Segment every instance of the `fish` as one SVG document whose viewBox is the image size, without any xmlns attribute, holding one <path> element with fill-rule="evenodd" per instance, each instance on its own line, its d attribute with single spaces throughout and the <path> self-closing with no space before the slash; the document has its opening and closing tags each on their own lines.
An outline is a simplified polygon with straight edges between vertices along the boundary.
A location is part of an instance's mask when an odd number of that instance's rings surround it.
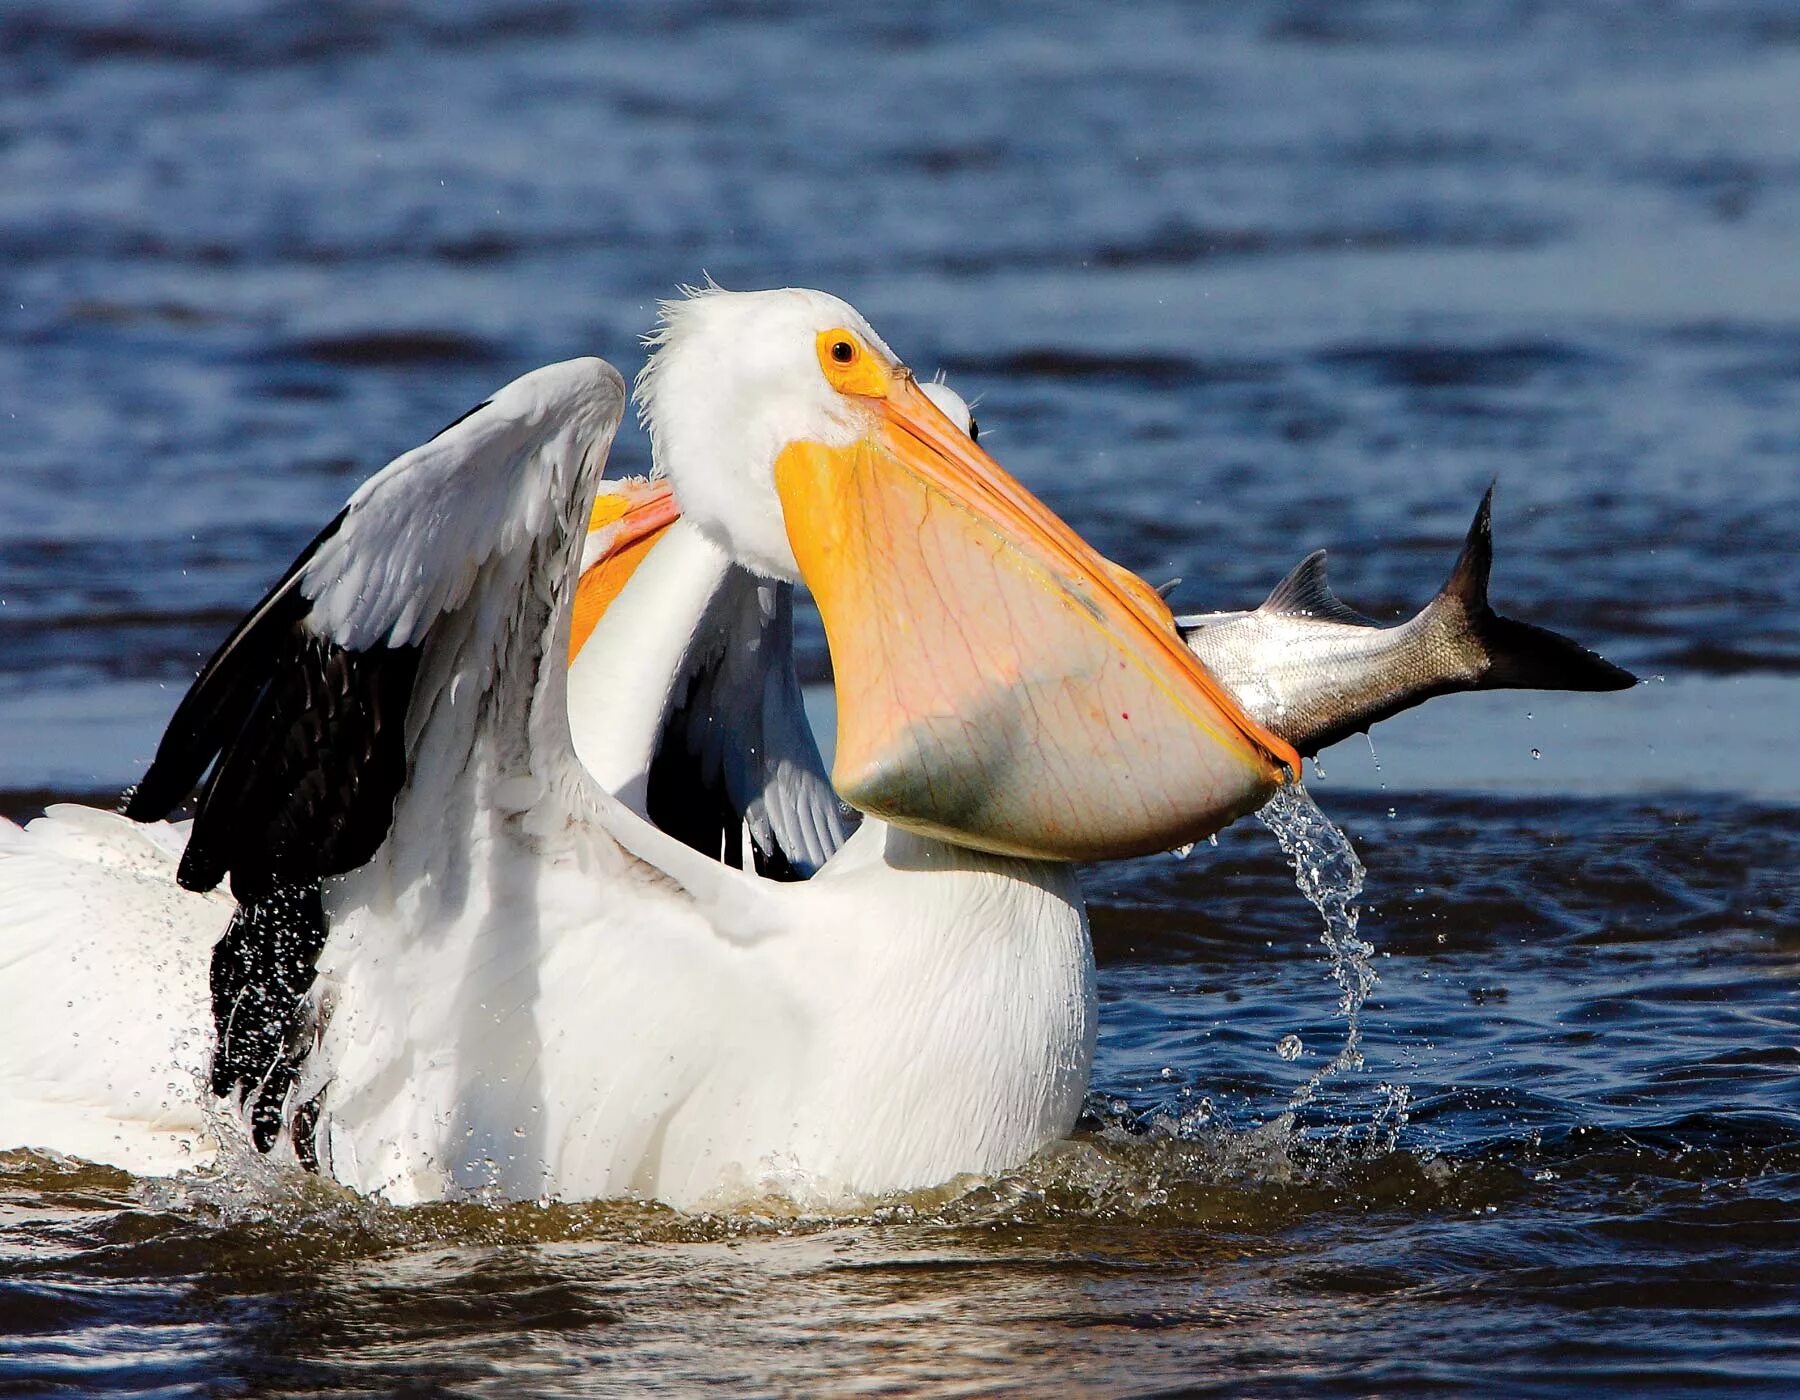
<svg viewBox="0 0 1800 1400">
<path fill-rule="evenodd" d="M 1254 720 L 1307 756 L 1434 697 L 1464 691 L 1522 689 L 1605 692 L 1636 686 L 1638 677 L 1557 632 L 1497 614 L 1487 600 L 1493 555 L 1491 516 L 1494 487 L 1488 486 L 1447 583 L 1425 607 L 1404 623 L 1385 627 L 1343 603 L 1328 586 L 1325 549 L 1309 554 L 1255 610 L 1186 615 L 1174 618 L 1184 641 Z"/>
</svg>

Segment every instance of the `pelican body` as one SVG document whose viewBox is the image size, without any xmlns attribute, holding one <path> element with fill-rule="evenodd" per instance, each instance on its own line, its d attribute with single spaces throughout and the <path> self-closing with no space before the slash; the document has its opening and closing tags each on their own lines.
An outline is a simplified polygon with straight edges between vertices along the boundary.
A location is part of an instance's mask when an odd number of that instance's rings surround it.
<svg viewBox="0 0 1800 1400">
<path fill-rule="evenodd" d="M 82 1013 L 16 1017 L 0 1035 L 0 1141 L 70 1150 L 147 1172 L 182 1166 L 227 1130 L 386 1199 L 650 1196 L 684 1207 L 773 1190 L 811 1201 L 907 1189 L 1014 1164 L 1070 1128 L 1084 1092 L 1094 1039 L 1092 955 L 1068 857 L 1190 839 L 1260 801 L 1297 759 L 1233 705 L 1154 607 L 952 424 L 856 312 L 835 297 L 795 291 L 701 294 L 671 305 L 638 393 L 670 499 L 619 523 L 606 552 L 709 551 L 759 581 L 814 589 L 844 678 L 838 788 L 877 815 L 803 883 L 731 867 L 648 818 L 668 704 L 587 746 L 625 777 L 615 793 L 582 762 L 570 724 L 567 660 L 589 522 L 626 390 L 604 361 L 574 361 L 529 374 L 368 481 L 202 669 L 120 818 L 57 811 L 45 831 L 0 839 L 0 921 L 30 929 L 7 952 Z M 625 582 L 598 613 L 595 634 L 697 636 L 718 613 L 719 588 L 666 591 Z M 1161 736 L 1175 747 L 1165 771 L 1140 784 L 1107 754 Z M 970 776 L 1030 756 L 1047 780 L 996 783 L 996 801 L 971 801 Z M 668 658 L 646 647 L 617 682 L 664 695 Z M 770 833 L 790 816 L 778 762 L 755 793 Z M 788 830 L 790 863 L 816 859 L 838 835 L 813 807 L 811 852 Z M 1032 630 L 992 665 L 993 619 L 1009 612 Z M 1091 685 L 1136 707 L 1126 724 L 1077 697 Z M 160 824 L 197 788 L 191 829 Z M 208 1062 L 204 1089 L 183 1090 L 197 1052 Z M 72 912 L 101 901 L 105 924 Z"/>
</svg>

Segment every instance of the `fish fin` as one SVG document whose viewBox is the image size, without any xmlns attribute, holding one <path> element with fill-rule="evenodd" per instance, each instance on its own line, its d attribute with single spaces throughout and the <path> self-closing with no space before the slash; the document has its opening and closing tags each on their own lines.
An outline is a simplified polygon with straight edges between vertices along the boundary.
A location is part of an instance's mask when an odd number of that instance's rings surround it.
<svg viewBox="0 0 1800 1400">
<path fill-rule="evenodd" d="M 1489 608 L 1484 618 L 1474 622 L 1473 632 L 1490 661 L 1477 688 L 1486 690 L 1507 688 L 1576 691 L 1619 691 L 1637 686 L 1638 677 L 1565 636 L 1551 630 L 1498 615 Z"/>
<path fill-rule="evenodd" d="M 1490 508 L 1495 485 L 1490 484 L 1482 499 L 1450 576 L 1431 608 L 1460 611 L 1468 631 L 1487 660 L 1476 689 L 1532 689 L 1582 691 L 1616 691 L 1636 686 L 1638 677 L 1559 633 L 1497 614 L 1489 604 L 1488 593 L 1493 554 Z"/>
<path fill-rule="evenodd" d="M 1279 583 L 1257 610 L 1275 614 L 1310 617 L 1319 620 L 1358 626 L 1378 626 L 1375 622 L 1347 605 L 1332 592 L 1327 579 L 1326 567 L 1327 551 L 1320 549 L 1307 556 Z"/>
<path fill-rule="evenodd" d="M 1493 554 L 1491 523 L 1491 505 L 1496 483 L 1491 482 L 1483 496 L 1465 538 L 1462 550 L 1439 596 L 1459 604 L 1472 618 L 1489 609 L 1488 594 Z"/>
</svg>

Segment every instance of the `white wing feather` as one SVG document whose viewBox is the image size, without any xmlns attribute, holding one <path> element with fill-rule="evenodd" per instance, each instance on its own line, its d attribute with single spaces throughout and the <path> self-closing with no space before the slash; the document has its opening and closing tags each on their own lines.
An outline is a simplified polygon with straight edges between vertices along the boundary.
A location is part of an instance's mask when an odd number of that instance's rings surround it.
<svg viewBox="0 0 1800 1400">
<path fill-rule="evenodd" d="M 590 357 L 547 366 L 513 381 L 482 406 L 373 476 L 350 498 L 343 526 L 321 545 L 301 576 L 301 589 L 313 600 L 312 627 L 352 650 L 376 643 L 399 646 L 416 641 L 437 617 L 462 607 L 491 559 L 528 553 L 528 545 L 562 528 L 577 494 L 589 503 L 624 408 L 625 383 L 610 363 Z"/>
<path fill-rule="evenodd" d="M 202 1088 L 211 1043 L 207 972 L 210 949 L 231 917 L 234 902 L 222 894 L 196 894 L 177 887 L 173 872 L 187 833 L 166 823 L 139 825 L 115 813 L 59 804 L 23 829 L 0 818 L 0 986 L 6 989 L 6 1011 L 0 1018 L 0 1149 L 32 1145 L 146 1173 L 166 1173 L 202 1162 L 210 1149 Z"/>
</svg>

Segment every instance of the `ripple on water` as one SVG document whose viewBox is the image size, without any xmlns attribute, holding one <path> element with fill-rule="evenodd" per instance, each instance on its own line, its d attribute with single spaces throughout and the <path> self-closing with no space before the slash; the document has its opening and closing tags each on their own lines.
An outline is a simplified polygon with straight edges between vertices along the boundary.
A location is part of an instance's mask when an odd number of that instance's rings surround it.
<svg viewBox="0 0 1800 1400">
<path fill-rule="evenodd" d="M 1320 1364 L 1343 1327 L 1315 1309 L 1378 1307 L 1398 1325 L 1415 1328 L 1444 1307 L 1471 1306 L 1470 1325 L 1512 1335 L 1496 1356 L 1525 1351 L 1534 1316 L 1661 1307 L 1753 1319 L 1718 1364 L 1742 1366 L 1758 1312 L 1792 1302 L 1800 1149 L 1788 1123 L 1722 1114 L 1629 1134 L 1586 1129 L 1495 1138 L 1470 1157 L 1322 1142 L 1271 1124 L 1247 1131 L 1169 1117 L 1105 1118 L 1015 1172 L 868 1203 L 854 1214 L 805 1214 L 774 1202 L 693 1216 L 646 1204 L 388 1207 L 280 1173 L 250 1192 L 203 1177 L 146 1185 L 105 1170 L 12 1153 L 0 1166 L 0 1201 L 28 1202 L 59 1248 L 35 1257 L 8 1251 L 0 1304 L 21 1320 L 16 1346 L 28 1373 L 49 1384 L 97 1369 L 122 1385 L 205 1365 L 283 1379 L 371 1385 L 417 1371 L 441 1381 L 494 1375 L 492 1358 L 508 1357 L 507 1377 L 558 1376 L 585 1354 L 642 1381 L 742 1366 L 741 1381 L 844 1382 L 889 1350 L 905 1375 L 968 1375 L 969 1357 L 930 1356 L 934 1348 L 999 1347 L 1014 1379 L 1040 1377 L 1034 1346 L 1063 1337 L 1062 1359 L 1077 1377 L 1162 1373 L 1146 1334 L 1185 1336 L 1229 1375 L 1267 1359 Z M 785 1352 L 825 1342 L 824 1354 Z"/>
<path fill-rule="evenodd" d="M 1796 1391 L 1800 844 L 1780 722 L 1800 647 L 1793 219 L 1800 193 L 1792 0 L 1628 6 L 1247 4 L 1012 7 L 926 1 L 873 16 L 696 1 L 650 11 L 542 0 L 145 6 L 113 0 L 19 0 L 0 15 L 0 322 L 0 783 L 113 794 L 136 774 L 195 665 L 367 472 L 531 365 L 596 351 L 635 369 L 650 296 L 706 269 L 735 286 L 804 280 L 847 292 L 923 372 L 950 365 L 1002 460 L 1109 556 L 1157 581 L 1182 574 L 1182 609 L 1253 605 L 1306 550 L 1328 545 L 1344 596 L 1377 617 L 1411 612 L 1439 586 L 1482 485 L 1501 473 L 1495 601 L 1646 671 L 1731 678 L 1732 689 L 1674 686 L 1636 732 L 1581 731 L 1609 799 L 1582 800 L 1548 703 L 1511 745 L 1540 797 L 1421 796 L 1387 762 L 1380 796 L 1314 788 L 1370 869 L 1355 936 L 1376 946 L 1355 1071 L 1327 1078 L 1291 1129 L 1281 1115 L 1346 1038 L 1319 923 L 1273 844 L 1253 829 L 1191 855 L 1088 870 L 1103 1008 L 1095 1097 L 1077 1134 L 1019 1171 L 825 1217 L 764 1204 L 697 1218 L 646 1205 L 382 1208 L 308 1181 L 145 1183 L 40 1157 L 0 1160 L 0 1390 L 311 1392 L 632 1390 L 963 1392 L 1174 1389 L 1587 1393 L 1600 1388 Z M 1493 710 L 1434 701 L 1453 748 L 1504 780 Z M 1630 785 L 1684 765 L 1684 783 L 1766 798 L 1640 798 Z M 804 621 L 807 676 L 827 674 L 822 633 Z M 641 467 L 646 444 L 628 423 L 618 460 Z"/>
</svg>

